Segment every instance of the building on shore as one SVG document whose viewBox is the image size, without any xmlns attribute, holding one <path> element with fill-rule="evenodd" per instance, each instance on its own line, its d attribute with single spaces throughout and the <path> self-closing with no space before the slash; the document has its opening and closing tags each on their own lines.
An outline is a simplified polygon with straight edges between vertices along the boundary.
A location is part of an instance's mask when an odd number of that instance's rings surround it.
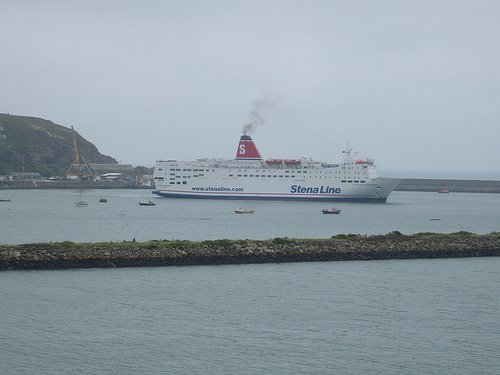
<svg viewBox="0 0 500 375">
<path fill-rule="evenodd" d="M 94 174 L 94 181 L 132 181 L 136 173 L 135 169 L 132 165 L 128 164 L 89 164 Z"/>
<path fill-rule="evenodd" d="M 15 181 L 35 181 L 43 179 L 43 177 L 40 173 L 36 172 L 13 172 L 12 175 L 12 179 Z"/>
</svg>

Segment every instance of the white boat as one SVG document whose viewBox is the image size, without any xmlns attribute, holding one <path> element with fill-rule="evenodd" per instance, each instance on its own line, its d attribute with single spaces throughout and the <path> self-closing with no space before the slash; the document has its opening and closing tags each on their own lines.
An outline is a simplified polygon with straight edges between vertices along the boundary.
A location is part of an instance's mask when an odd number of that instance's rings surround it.
<svg viewBox="0 0 500 375">
<path fill-rule="evenodd" d="M 81 197 L 81 191 L 80 191 L 78 199 L 75 203 L 76 206 L 79 207 L 83 207 L 88 206 L 88 203 L 87 202 L 82 200 Z"/>
<path fill-rule="evenodd" d="M 154 180 L 156 188 L 152 193 L 164 197 L 187 198 L 200 198 L 249 200 L 292 200 L 376 202 L 385 202 L 392 191 L 399 183 L 401 179 L 378 177 L 375 162 L 371 159 L 355 159 L 355 155 L 349 147 L 345 152 L 345 160 L 339 164 L 316 161 L 308 157 L 302 157 L 298 159 L 263 159 L 250 135 L 244 135 L 240 138 L 235 159 L 200 159 L 193 161 L 161 160 L 156 162 L 154 172 Z"/>
<path fill-rule="evenodd" d="M 153 206 L 157 205 L 153 202 L 149 200 L 145 201 L 143 201 L 139 202 L 139 205 L 144 206 Z"/>
</svg>

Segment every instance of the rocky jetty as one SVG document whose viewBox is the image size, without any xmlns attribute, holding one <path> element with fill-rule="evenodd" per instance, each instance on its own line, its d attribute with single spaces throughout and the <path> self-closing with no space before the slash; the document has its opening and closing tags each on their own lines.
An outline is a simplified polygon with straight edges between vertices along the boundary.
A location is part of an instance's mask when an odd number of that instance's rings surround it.
<svg viewBox="0 0 500 375">
<path fill-rule="evenodd" d="M 452 234 L 439 234 L 425 233 L 408 236 L 395 232 L 386 235 L 368 236 L 351 234 L 334 236 L 330 239 L 300 239 L 278 238 L 263 241 L 251 240 L 222 240 L 195 242 L 187 241 L 160 241 L 142 242 L 77 243 L 67 242 L 0 246 L 0 270 L 86 268 L 199 265 L 238 264 L 284 262 L 369 260 L 495 256 L 500 256 L 500 232 L 484 235 L 476 235 L 465 231 Z"/>
</svg>

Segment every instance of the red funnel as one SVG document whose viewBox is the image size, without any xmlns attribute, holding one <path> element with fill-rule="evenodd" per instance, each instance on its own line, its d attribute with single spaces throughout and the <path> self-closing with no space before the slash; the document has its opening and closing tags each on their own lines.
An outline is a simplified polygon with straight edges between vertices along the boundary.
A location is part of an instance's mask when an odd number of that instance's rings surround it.
<svg viewBox="0 0 500 375">
<path fill-rule="evenodd" d="M 236 154 L 236 159 L 241 160 L 261 160 L 262 158 L 254 142 L 250 136 L 246 135 L 242 135 L 239 142 L 238 148 Z"/>
</svg>

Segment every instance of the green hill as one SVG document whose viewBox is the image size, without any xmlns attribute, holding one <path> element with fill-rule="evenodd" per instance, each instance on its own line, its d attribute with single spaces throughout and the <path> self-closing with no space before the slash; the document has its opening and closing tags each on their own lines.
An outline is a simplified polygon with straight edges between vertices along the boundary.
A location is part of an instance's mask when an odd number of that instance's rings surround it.
<svg viewBox="0 0 500 375">
<path fill-rule="evenodd" d="M 44 176 L 63 175 L 73 159 L 73 145 L 71 129 L 40 118 L 13 115 L 0 113 L 0 175 L 7 175 L 13 171 L 38 172 Z M 88 163 L 118 163 L 115 159 L 109 156 L 101 154 L 94 145 L 76 133 L 76 139 L 80 153 Z"/>
</svg>

